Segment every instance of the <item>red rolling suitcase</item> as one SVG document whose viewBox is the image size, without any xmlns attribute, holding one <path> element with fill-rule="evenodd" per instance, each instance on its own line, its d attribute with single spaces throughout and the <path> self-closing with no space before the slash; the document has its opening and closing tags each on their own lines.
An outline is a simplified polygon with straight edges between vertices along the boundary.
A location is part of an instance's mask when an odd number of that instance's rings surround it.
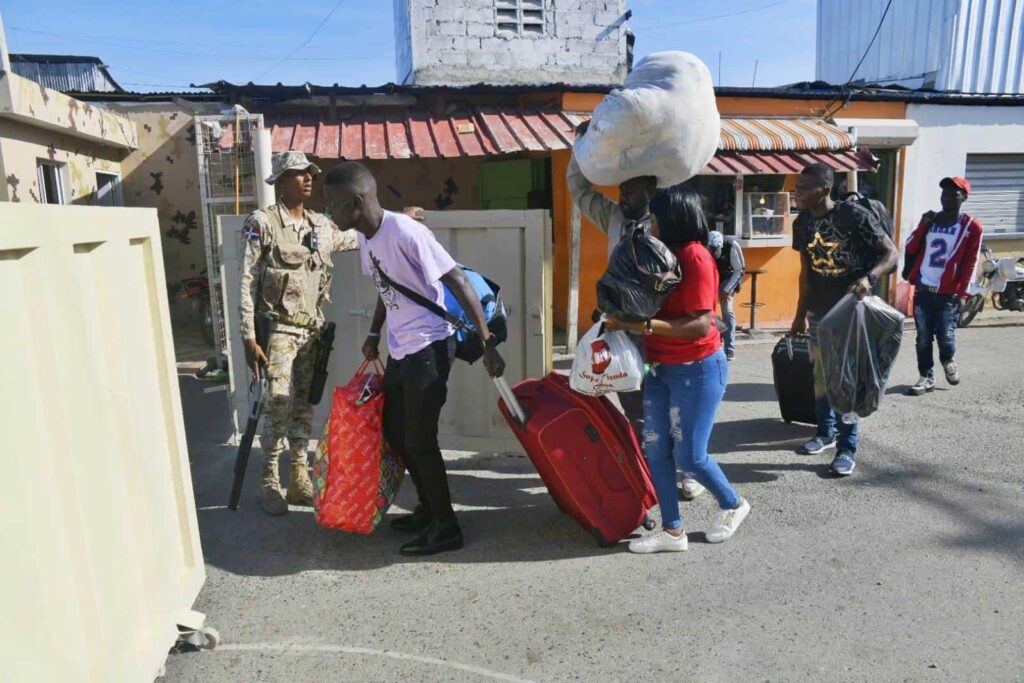
<svg viewBox="0 0 1024 683">
<path fill-rule="evenodd" d="M 499 408 L 530 458 L 558 507 L 593 535 L 600 546 L 610 546 L 629 535 L 642 525 L 649 529 L 654 527 L 647 511 L 658 503 L 647 466 L 629 423 L 607 398 L 584 396 L 571 390 L 568 378 L 555 372 L 542 379 L 523 381 L 512 390 L 502 377 L 494 380 L 500 394 Z"/>
</svg>

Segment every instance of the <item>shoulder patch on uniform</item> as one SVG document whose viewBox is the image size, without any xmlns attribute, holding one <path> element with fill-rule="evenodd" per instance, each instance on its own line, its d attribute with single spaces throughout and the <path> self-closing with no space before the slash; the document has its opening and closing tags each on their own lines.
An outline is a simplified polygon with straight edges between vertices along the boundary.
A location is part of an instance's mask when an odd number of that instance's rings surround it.
<svg viewBox="0 0 1024 683">
<path fill-rule="evenodd" d="M 261 237 L 261 229 L 259 223 L 256 221 L 250 221 L 245 224 L 243 232 L 245 239 L 249 241 L 259 241 Z"/>
</svg>

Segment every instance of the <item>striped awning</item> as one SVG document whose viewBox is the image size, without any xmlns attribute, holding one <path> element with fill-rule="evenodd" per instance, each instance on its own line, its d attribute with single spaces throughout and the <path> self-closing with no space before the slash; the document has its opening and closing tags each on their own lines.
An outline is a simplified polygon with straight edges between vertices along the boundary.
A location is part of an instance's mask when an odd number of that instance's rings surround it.
<svg viewBox="0 0 1024 683">
<path fill-rule="evenodd" d="M 527 152 L 548 152 L 572 148 L 575 126 L 591 115 L 557 110 L 493 106 L 470 108 L 443 115 L 414 110 L 379 112 L 369 109 L 347 114 L 337 121 L 327 122 L 314 115 L 267 116 L 265 124 L 271 131 L 273 152 L 300 151 L 321 159 L 373 160 L 427 158 L 487 157 Z M 718 153 L 702 172 L 708 174 L 765 174 L 796 173 L 810 162 L 821 161 L 840 171 L 872 169 L 870 154 L 854 151 L 855 139 L 848 133 L 819 119 L 723 117 Z M 223 148 L 231 147 L 233 136 L 230 125 L 220 141 Z"/>
<path fill-rule="evenodd" d="M 735 152 L 719 151 L 701 173 L 707 175 L 748 175 L 771 174 L 797 174 L 810 163 L 822 162 L 836 171 L 872 171 L 877 169 L 879 161 L 868 149 L 839 151 L 787 152 Z"/>
<path fill-rule="evenodd" d="M 852 149 L 857 141 L 850 134 L 820 119 L 810 118 L 754 118 L 722 117 L 719 150 L 744 152 L 811 151 L 838 151 Z"/>
</svg>

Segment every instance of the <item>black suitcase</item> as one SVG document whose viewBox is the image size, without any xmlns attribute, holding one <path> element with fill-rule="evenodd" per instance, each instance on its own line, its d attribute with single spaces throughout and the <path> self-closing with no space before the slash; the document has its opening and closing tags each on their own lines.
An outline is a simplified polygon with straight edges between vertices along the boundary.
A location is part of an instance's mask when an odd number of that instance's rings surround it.
<svg viewBox="0 0 1024 683">
<path fill-rule="evenodd" d="M 774 384 L 783 420 L 788 423 L 795 422 L 816 425 L 813 371 L 813 365 L 807 336 L 793 336 L 787 335 L 778 342 L 773 351 L 772 358 Z"/>
</svg>

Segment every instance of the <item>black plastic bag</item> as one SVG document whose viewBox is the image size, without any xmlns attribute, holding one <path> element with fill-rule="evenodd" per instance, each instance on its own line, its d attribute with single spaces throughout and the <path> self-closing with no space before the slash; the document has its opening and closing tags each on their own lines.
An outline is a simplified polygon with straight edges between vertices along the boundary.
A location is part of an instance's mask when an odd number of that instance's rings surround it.
<svg viewBox="0 0 1024 683">
<path fill-rule="evenodd" d="M 605 314 L 630 322 L 640 322 L 654 317 L 665 299 L 681 280 L 681 271 L 677 258 L 664 243 L 640 229 L 635 229 L 618 243 L 612 253 L 607 270 L 598 282 L 597 289 L 598 308 Z"/>
<path fill-rule="evenodd" d="M 904 316 L 875 295 L 859 301 L 849 293 L 834 306 L 818 325 L 818 362 L 822 363 L 828 400 L 832 408 L 847 422 L 855 421 L 855 416 L 866 417 L 876 411 L 883 396 L 888 376 L 899 350 L 903 333 Z"/>
</svg>

